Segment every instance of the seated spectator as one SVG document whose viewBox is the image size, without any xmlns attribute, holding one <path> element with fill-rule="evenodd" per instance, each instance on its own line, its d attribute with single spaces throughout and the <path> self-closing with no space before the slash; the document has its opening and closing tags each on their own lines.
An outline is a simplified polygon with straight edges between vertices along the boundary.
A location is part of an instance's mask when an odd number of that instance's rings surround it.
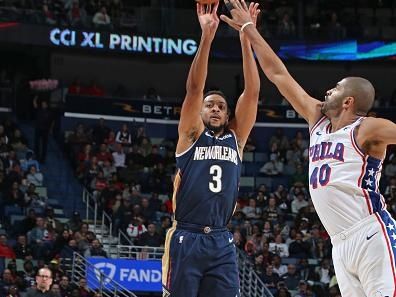
<svg viewBox="0 0 396 297">
<path fill-rule="evenodd" d="M 256 207 L 256 201 L 254 198 L 250 198 L 249 201 L 249 205 L 244 206 L 242 209 L 242 211 L 245 215 L 246 219 L 258 219 L 260 218 L 262 213 L 262 209 L 258 207 Z"/>
<path fill-rule="evenodd" d="M 14 250 L 8 245 L 7 241 L 7 237 L 5 234 L 1 234 L 0 237 L 0 257 L 5 258 L 11 259 L 15 259 L 16 257 Z"/>
<path fill-rule="evenodd" d="M 63 275 L 60 280 L 59 283 L 61 297 L 67 297 L 71 296 L 72 287 L 70 283 L 69 277 L 67 275 Z"/>
<path fill-rule="evenodd" d="M 275 237 L 275 242 L 270 242 L 269 247 L 269 251 L 273 252 L 273 253 L 278 255 L 281 257 L 288 257 L 289 255 L 289 250 L 287 244 L 283 243 L 282 235 L 278 234 Z M 282 274 L 283 273 L 279 273 L 280 277 Z"/>
<path fill-rule="evenodd" d="M 69 87 L 68 90 L 68 94 L 75 95 L 80 95 L 84 93 L 84 92 L 83 88 L 79 79 L 75 79 Z"/>
<path fill-rule="evenodd" d="M 125 167 L 126 163 L 125 164 L 126 157 L 125 153 L 124 153 L 122 145 L 119 143 L 117 143 L 115 147 L 115 151 L 112 154 L 112 155 L 114 162 L 114 166 L 118 169 Z"/>
<path fill-rule="evenodd" d="M 265 175 L 274 176 L 281 175 L 283 172 L 283 165 L 282 161 L 280 161 L 277 154 L 273 153 L 270 156 L 270 161 L 265 163 L 261 169 L 260 168 L 260 173 L 264 173 Z"/>
<path fill-rule="evenodd" d="M 275 197 L 271 193 L 271 197 L 268 200 L 268 206 L 263 209 L 263 219 L 270 221 L 273 224 L 278 223 L 283 221 L 283 213 L 281 209 L 277 206 L 277 202 Z"/>
<path fill-rule="evenodd" d="M 23 137 L 20 129 L 15 129 L 9 143 L 16 152 L 19 153 L 26 154 L 27 148 L 27 140 Z"/>
<path fill-rule="evenodd" d="M 164 242 L 164 240 L 161 235 L 157 233 L 155 224 L 151 223 L 149 225 L 148 223 L 147 231 L 141 234 L 141 235 L 138 241 L 137 240 L 137 245 L 141 246 L 158 247 L 162 246 Z"/>
<path fill-rule="evenodd" d="M 275 255 L 272 260 L 273 272 L 278 274 L 278 276 L 281 276 L 287 273 L 287 266 L 283 264 L 281 264 L 281 257 L 279 255 Z"/>
<path fill-rule="evenodd" d="M 295 258 L 308 258 L 310 255 L 310 245 L 303 241 L 303 236 L 302 232 L 297 232 L 295 241 L 291 242 L 289 248 L 289 253 L 290 257 Z"/>
<path fill-rule="evenodd" d="M 162 156 L 159 152 L 159 150 L 158 146 L 154 145 L 153 144 L 151 151 L 145 158 L 145 166 L 151 168 L 160 163 L 164 163 L 164 160 Z"/>
<path fill-rule="evenodd" d="M 288 264 L 287 268 L 287 272 L 281 276 L 282 279 L 289 290 L 295 290 L 297 287 L 299 283 L 299 278 L 297 274 L 296 273 L 296 266 L 293 264 Z"/>
<path fill-rule="evenodd" d="M 288 13 L 284 13 L 278 25 L 277 30 L 277 37 L 280 39 L 289 39 L 295 37 L 296 31 L 294 22 L 290 19 L 290 17 Z"/>
<path fill-rule="evenodd" d="M 40 171 L 40 167 L 39 163 L 35 158 L 33 151 L 28 151 L 26 154 L 26 159 L 22 161 L 21 162 L 21 167 L 24 172 L 27 172 L 31 166 L 35 166 L 37 171 Z"/>
<path fill-rule="evenodd" d="M 143 97 L 143 100 L 154 101 L 161 101 L 161 98 L 157 93 L 156 89 L 152 87 L 150 87 L 151 88 L 148 88 L 146 93 Z"/>
<path fill-rule="evenodd" d="M 61 234 L 63 232 L 64 228 L 63 224 L 57 219 L 55 217 L 54 211 L 53 207 L 49 206 L 47 206 L 45 210 L 47 225 L 50 225 L 52 229 L 56 231 L 57 234 Z"/>
<path fill-rule="evenodd" d="M 102 143 L 99 148 L 99 151 L 96 155 L 98 162 L 98 163 L 101 167 L 105 162 L 106 161 L 112 162 L 113 160 L 112 154 L 111 153 L 108 149 L 107 145 L 103 143 Z"/>
<path fill-rule="evenodd" d="M 308 206 L 308 202 L 305 199 L 305 195 L 303 192 L 300 191 L 294 196 L 293 200 L 291 204 L 291 210 L 293 214 L 298 214 L 301 208 Z"/>
<path fill-rule="evenodd" d="M 14 245 L 13 249 L 15 253 L 16 258 L 18 259 L 31 260 L 32 258 L 32 249 L 30 245 L 28 243 L 27 245 L 27 240 L 26 236 L 22 234 L 23 235 L 18 235 L 16 244 Z"/>
<path fill-rule="evenodd" d="M 92 20 L 92 24 L 93 23 L 95 28 L 102 29 L 111 29 L 111 21 L 110 17 L 107 13 L 107 10 L 105 6 L 102 6 L 99 11 L 96 12 Z"/>
<path fill-rule="evenodd" d="M 109 134 L 110 130 L 105 124 L 105 120 L 102 118 L 101 117 L 98 121 L 98 122 L 92 129 L 93 144 L 98 145 L 105 143 L 105 140 Z"/>
<path fill-rule="evenodd" d="M 60 254 L 61 250 L 66 246 L 67 246 L 69 242 L 72 237 L 71 233 L 67 230 L 65 229 L 56 237 L 53 248 L 53 253 L 55 256 Z"/>
<path fill-rule="evenodd" d="M 127 228 L 127 233 L 133 242 L 137 241 L 144 232 L 147 232 L 147 229 L 145 225 L 143 224 L 144 220 L 142 217 L 135 217 L 137 218 L 132 218 Z"/>
<path fill-rule="evenodd" d="M 10 287 L 16 284 L 15 277 L 10 269 L 4 269 L 2 276 L 2 277 L 0 280 L 0 296 L 8 296 L 7 294 Z"/>
<path fill-rule="evenodd" d="M 19 188 L 19 183 L 16 181 L 12 183 L 11 189 L 8 190 L 5 194 L 3 198 L 4 200 L 4 204 L 7 205 L 15 205 L 23 207 L 24 205 L 24 194 Z"/>
<path fill-rule="evenodd" d="M 75 239 L 70 239 L 68 243 L 68 245 L 64 246 L 60 252 L 59 256 L 60 256 L 61 259 L 73 259 L 74 254 L 75 252 L 79 252 L 77 245 L 77 243 Z"/>
<path fill-rule="evenodd" d="M 112 162 L 107 160 L 108 161 L 104 161 L 104 163 L 102 167 L 103 177 L 108 181 L 110 180 L 113 175 L 114 174 L 118 171 Z"/>
<path fill-rule="evenodd" d="M 121 144 L 124 146 L 130 146 L 132 143 L 132 139 L 131 134 L 129 131 L 127 124 L 124 123 L 122 126 L 121 130 L 117 131 L 116 136 L 116 142 Z"/>
<path fill-rule="evenodd" d="M 43 184 L 43 174 L 37 170 L 37 168 L 33 165 L 32 165 L 29 170 L 29 172 L 26 177 L 27 177 L 27 181 L 29 184 L 33 184 L 36 186 L 42 186 Z"/>
<path fill-rule="evenodd" d="M 68 14 L 68 19 L 71 26 L 79 27 L 83 26 L 85 22 L 86 14 L 85 10 L 79 6 L 79 1 L 77 0 L 73 0 L 72 3 L 72 7 L 69 9 Z"/>
<path fill-rule="evenodd" d="M 100 242 L 98 239 L 94 239 L 91 244 L 91 247 L 85 251 L 84 256 L 87 257 L 102 257 L 107 258 L 107 253 L 104 251 Z"/>
<path fill-rule="evenodd" d="M 263 282 L 267 287 L 270 291 L 270 292 L 274 294 L 277 290 L 277 283 L 278 283 L 280 279 L 278 274 L 274 272 L 273 271 L 273 267 L 270 263 L 266 268 L 265 270 L 265 274 L 263 274 L 262 279 Z"/>
</svg>

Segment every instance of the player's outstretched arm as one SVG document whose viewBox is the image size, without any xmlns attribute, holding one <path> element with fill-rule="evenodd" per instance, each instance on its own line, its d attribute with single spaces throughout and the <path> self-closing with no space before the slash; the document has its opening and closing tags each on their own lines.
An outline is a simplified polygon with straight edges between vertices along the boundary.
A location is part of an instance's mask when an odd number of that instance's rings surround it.
<svg viewBox="0 0 396 297">
<path fill-rule="evenodd" d="M 374 118 L 370 117 L 361 122 L 357 135 L 357 142 L 366 153 L 372 156 L 376 157 L 380 159 L 384 157 L 386 151 L 386 147 L 392 144 L 396 144 L 396 124 L 391 121 L 381 118 Z"/>
<path fill-rule="evenodd" d="M 260 87 L 260 80 L 256 62 L 253 53 L 250 42 L 243 32 L 240 32 L 240 39 L 242 51 L 244 80 L 244 90 L 238 100 L 235 111 L 235 117 L 230 124 L 230 128 L 234 130 L 238 139 L 239 149 L 241 153 L 252 128 L 256 120 L 257 109 Z M 254 25 L 256 25 L 257 17 L 260 11 L 258 8 L 258 4 L 251 3 L 248 9 L 252 18 Z"/>
<path fill-rule="evenodd" d="M 220 18 L 236 30 L 240 30 L 245 24 L 244 32 L 251 43 L 261 67 L 263 71 L 270 81 L 274 83 L 283 96 L 288 100 L 293 107 L 300 115 L 306 119 L 310 126 L 314 125 L 318 119 L 322 116 L 320 109 L 321 103 L 307 94 L 303 88 L 298 84 L 290 74 L 283 63 L 260 34 L 257 30 L 255 26 L 249 25 L 245 25 L 252 21 L 251 16 L 243 4 L 245 0 L 224 0 L 231 13 L 232 19 L 222 14 Z"/>
<path fill-rule="evenodd" d="M 186 150 L 196 139 L 199 134 L 203 131 L 204 127 L 200 114 L 202 104 L 204 88 L 207 75 L 208 62 L 210 49 L 213 40 L 218 27 L 219 21 L 217 14 L 218 3 L 211 5 L 204 5 L 197 2 L 197 13 L 202 32 L 200 43 L 196 54 L 189 71 L 186 86 L 186 95 L 182 106 L 180 120 L 178 128 L 179 135 L 179 139 L 176 150 L 176 153 L 180 153 Z"/>
</svg>

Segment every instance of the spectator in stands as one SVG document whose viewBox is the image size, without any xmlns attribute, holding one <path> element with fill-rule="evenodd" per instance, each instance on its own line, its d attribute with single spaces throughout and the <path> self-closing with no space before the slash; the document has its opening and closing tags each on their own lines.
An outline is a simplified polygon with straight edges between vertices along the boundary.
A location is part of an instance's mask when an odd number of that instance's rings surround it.
<svg viewBox="0 0 396 297">
<path fill-rule="evenodd" d="M 98 162 L 98 163 L 101 167 L 105 162 L 106 161 L 112 162 L 113 160 L 113 159 L 112 155 L 108 149 L 107 145 L 103 143 L 101 145 L 100 143 L 99 151 L 96 155 Z"/>
<path fill-rule="evenodd" d="M 160 163 L 164 163 L 164 160 L 162 156 L 159 152 L 159 150 L 158 146 L 154 145 L 153 145 L 151 149 L 151 151 L 145 158 L 145 166 L 149 168 L 151 168 Z"/>
<path fill-rule="evenodd" d="M 96 12 L 92 20 L 92 22 L 95 28 L 100 29 L 110 30 L 112 27 L 111 23 L 111 19 L 109 15 L 107 14 L 107 10 L 105 6 L 102 6 L 99 11 Z"/>
<path fill-rule="evenodd" d="M 55 283 L 53 284 L 52 284 L 51 288 L 51 292 L 53 295 L 53 297 L 62 297 L 59 284 Z"/>
<path fill-rule="evenodd" d="M 276 144 L 277 149 L 278 148 L 282 155 L 284 154 L 289 147 L 289 141 L 287 137 L 287 136 L 284 135 L 284 132 L 282 128 L 277 128 L 274 135 L 272 136 L 271 137 L 269 141 L 269 147 L 270 149 L 273 148 L 273 144 Z"/>
<path fill-rule="evenodd" d="M 157 90 L 153 87 L 151 87 L 147 89 L 146 93 L 143 97 L 143 100 L 152 101 L 162 101 L 160 96 L 158 95 Z"/>
<path fill-rule="evenodd" d="M 29 209 L 28 212 L 27 216 L 21 221 L 20 225 L 18 223 L 18 227 L 20 226 L 20 228 L 19 233 L 23 234 L 27 234 L 27 232 L 33 229 L 36 225 L 36 219 L 37 219 L 35 210 L 33 209 Z"/>
<path fill-rule="evenodd" d="M 249 204 L 243 207 L 242 210 L 242 211 L 245 215 L 246 219 L 250 219 L 255 220 L 260 218 L 262 214 L 262 209 L 256 206 L 256 201 L 254 198 L 250 198 L 249 200 Z"/>
<path fill-rule="evenodd" d="M 104 251 L 102 246 L 99 240 L 98 239 L 94 239 L 93 241 L 92 239 L 91 247 L 85 251 L 84 256 L 87 257 L 102 257 L 107 258 L 107 253 Z"/>
<path fill-rule="evenodd" d="M 40 167 L 39 162 L 35 159 L 35 155 L 34 155 L 33 151 L 27 151 L 25 157 L 26 155 L 25 161 L 24 159 L 21 163 L 21 167 L 24 172 L 27 172 L 31 166 L 35 166 L 37 171 L 40 171 Z"/>
<path fill-rule="evenodd" d="M 270 161 L 265 163 L 263 167 L 261 168 L 260 169 L 260 173 L 262 173 L 269 176 L 274 176 L 281 175 L 283 172 L 283 164 L 279 159 L 278 155 L 276 153 L 272 153 L 270 156 Z"/>
<path fill-rule="evenodd" d="M 118 143 L 115 145 L 115 150 L 112 154 L 112 155 L 114 162 L 114 166 L 119 170 L 124 167 L 125 167 L 125 162 L 126 156 L 123 150 L 122 144 Z"/>
<path fill-rule="evenodd" d="M 55 25 L 57 22 L 54 14 L 53 11 L 50 10 L 48 5 L 46 4 L 44 4 L 42 8 L 43 15 L 45 19 L 46 24 L 51 25 Z"/>
<path fill-rule="evenodd" d="M 77 241 L 74 239 L 70 239 L 68 243 L 68 245 L 64 246 L 60 252 L 59 256 L 60 256 L 61 259 L 73 259 L 73 255 L 75 252 L 79 252 L 79 250 L 77 246 Z"/>
<path fill-rule="evenodd" d="M 269 251 L 274 253 L 275 254 L 280 256 L 281 257 L 288 257 L 289 255 L 288 245 L 284 243 L 283 244 L 283 239 L 280 233 L 275 236 L 275 241 L 269 243 Z M 284 273 L 278 273 L 280 276 Z"/>
<path fill-rule="evenodd" d="M 396 156 L 392 156 L 394 157 L 390 160 L 392 162 L 390 163 L 385 166 L 385 176 L 389 179 L 396 176 Z"/>
<path fill-rule="evenodd" d="M 274 194 L 270 194 L 270 198 L 268 200 L 268 206 L 263 209 L 263 219 L 270 221 L 273 224 L 279 223 L 283 221 L 283 211 L 277 205 L 277 201 Z"/>
<path fill-rule="evenodd" d="M 43 174 L 37 170 L 37 168 L 33 165 L 31 166 L 30 167 L 29 172 L 27 175 L 27 181 L 29 184 L 33 184 L 36 186 L 42 186 L 43 184 Z"/>
<path fill-rule="evenodd" d="M 4 269 L 3 274 L 2 272 L 2 277 L 0 280 L 0 296 L 6 296 L 8 291 L 11 286 L 15 284 L 15 277 L 10 269 Z"/>
<path fill-rule="evenodd" d="M 46 219 L 47 225 L 50 225 L 53 230 L 55 230 L 57 234 L 61 234 L 64 229 L 64 227 L 62 223 L 57 219 L 56 220 L 54 210 L 52 206 L 47 206 L 45 210 Z"/>
<path fill-rule="evenodd" d="M 281 276 L 282 279 L 289 290 L 295 290 L 297 287 L 299 283 L 299 278 L 296 273 L 296 266 L 293 264 L 288 264 L 287 268 L 287 272 Z"/>
<path fill-rule="evenodd" d="M 27 297 L 46 296 L 52 296 L 52 293 L 50 292 L 50 288 L 52 284 L 52 272 L 50 269 L 46 268 L 40 268 L 36 276 L 36 288 L 30 289 L 27 294 Z"/>
<path fill-rule="evenodd" d="M 103 118 L 99 118 L 99 120 L 97 124 L 92 128 L 92 132 L 93 142 L 95 145 L 101 145 L 99 144 L 105 143 L 105 139 L 106 139 L 110 131 L 110 128 L 107 127 Z"/>
<path fill-rule="evenodd" d="M 165 215 L 166 216 L 162 216 L 160 220 L 160 224 L 157 228 L 157 232 L 161 237 L 164 242 L 166 235 L 166 233 L 171 226 L 171 219 L 170 217 Z"/>
<path fill-rule="evenodd" d="M 291 19 L 288 13 L 284 13 L 279 23 L 278 22 L 277 33 L 277 37 L 280 39 L 290 39 L 295 37 L 296 31 L 294 22 Z"/>
<path fill-rule="evenodd" d="M 263 283 L 265 284 L 272 294 L 275 294 L 277 290 L 277 283 L 278 283 L 280 279 L 278 274 L 273 271 L 273 267 L 270 263 L 269 265 L 267 265 L 265 270 L 265 274 L 263 274 L 262 279 Z"/>
<path fill-rule="evenodd" d="M 138 241 L 137 240 L 137 245 L 142 246 L 158 247 L 162 246 L 164 242 L 164 238 L 159 234 L 157 233 L 155 224 L 153 223 L 149 223 L 146 232 L 142 233 Z"/>
<path fill-rule="evenodd" d="M 81 216 L 80 218 L 80 213 L 74 210 L 72 218 L 68 221 L 68 225 L 70 229 L 73 233 L 81 229 L 82 221 Z"/>
<path fill-rule="evenodd" d="M 68 94 L 75 95 L 80 95 L 84 93 L 83 87 L 82 86 L 80 80 L 76 78 L 71 84 L 68 89 Z"/>
<path fill-rule="evenodd" d="M 14 245 L 13 249 L 15 253 L 15 255 L 17 259 L 32 260 L 32 249 L 30 245 L 28 244 L 27 243 L 27 239 L 25 235 L 23 234 L 19 235 L 18 235 L 16 244 Z"/>
<path fill-rule="evenodd" d="M 295 258 L 308 258 L 310 255 L 310 248 L 309 244 L 303 241 L 304 236 L 302 232 L 297 232 L 295 241 L 290 244 L 289 249 L 289 253 L 290 257 Z"/>
<path fill-rule="evenodd" d="M 299 283 L 297 293 L 294 297 L 304 297 L 308 296 L 308 285 L 306 281 L 304 280 L 300 280 Z"/>
<path fill-rule="evenodd" d="M 338 16 L 336 12 L 334 11 L 333 11 L 330 16 L 330 21 L 327 27 L 327 30 L 328 38 L 332 40 L 341 40 L 345 38 L 345 30 L 344 28 L 338 20 Z"/>
<path fill-rule="evenodd" d="M 87 280 L 84 278 L 80 278 L 78 282 L 78 285 L 79 297 L 93 297 L 93 292 L 90 291 L 88 287 Z"/>
<path fill-rule="evenodd" d="M 144 224 L 144 219 L 141 217 L 132 217 L 132 218 L 127 228 L 127 233 L 133 242 L 137 241 L 143 233 L 147 231 L 147 229 L 145 225 Z"/>
<path fill-rule="evenodd" d="M 5 258 L 11 259 L 15 259 L 16 257 L 14 250 L 8 245 L 7 241 L 7 237 L 5 234 L 1 234 L 0 237 L 0 257 Z"/>
<path fill-rule="evenodd" d="M 281 263 L 281 257 L 279 255 L 275 255 L 272 260 L 273 272 L 278 274 L 278 276 L 281 276 L 287 273 L 287 266 Z"/>
<path fill-rule="evenodd" d="M 121 130 L 117 131 L 116 136 L 116 142 L 121 144 L 124 146 L 130 146 L 132 143 L 132 139 L 130 131 L 129 133 L 128 125 L 125 123 L 124 123 L 121 128 Z"/>
<path fill-rule="evenodd" d="M 63 231 L 59 233 L 55 240 L 54 244 L 53 251 L 54 256 L 58 256 L 61 251 L 68 243 L 72 236 L 68 229 L 64 229 Z"/>
<path fill-rule="evenodd" d="M 60 293 L 62 297 L 70 297 L 72 289 L 69 281 L 69 277 L 67 275 L 63 275 L 60 280 L 59 285 L 60 289 Z"/>
<path fill-rule="evenodd" d="M 102 168 L 103 176 L 107 181 L 109 181 L 114 173 L 118 172 L 117 171 L 113 163 L 112 162 L 107 160 L 108 161 L 104 161 Z M 111 157 L 112 159 L 112 156 Z"/>
<path fill-rule="evenodd" d="M 151 207 L 149 199 L 145 197 L 144 196 L 141 200 L 141 213 L 147 221 L 151 221 L 155 220 L 155 210 Z"/>
<path fill-rule="evenodd" d="M 9 143 L 14 150 L 15 150 L 18 155 L 25 155 L 27 150 L 27 141 L 25 137 L 23 137 L 20 129 L 16 128 L 13 133 L 13 134 L 10 139 L 10 141 Z"/>
<path fill-rule="evenodd" d="M 38 157 L 39 163 L 44 163 L 46 158 L 48 141 L 49 134 L 52 129 L 54 121 L 54 116 L 51 110 L 49 109 L 47 101 L 43 100 L 38 104 L 37 96 L 33 101 L 33 105 L 36 110 L 35 136 L 35 152 Z"/>
<path fill-rule="evenodd" d="M 299 187 L 297 187 L 294 193 L 294 197 L 292 202 L 291 205 L 291 210 L 293 214 L 298 214 L 300 210 L 301 209 L 307 206 L 308 206 L 308 203 L 305 199 L 305 194 L 301 191 Z"/>
<path fill-rule="evenodd" d="M 72 3 L 72 7 L 69 9 L 67 17 L 70 24 L 75 27 L 80 27 L 84 25 L 85 23 L 86 13 L 84 9 L 79 6 L 79 1 L 77 0 L 73 0 Z"/>
<path fill-rule="evenodd" d="M 282 287 L 278 287 L 278 290 L 276 294 L 275 293 L 275 297 L 291 297 L 291 295 L 289 291 L 288 292 L 287 288 Z"/>
<path fill-rule="evenodd" d="M 24 196 L 23 192 L 19 189 L 19 184 L 16 180 L 15 182 L 13 182 L 11 187 L 5 194 L 3 198 L 4 200 L 4 205 L 15 205 L 23 207 L 24 203 Z"/>
</svg>

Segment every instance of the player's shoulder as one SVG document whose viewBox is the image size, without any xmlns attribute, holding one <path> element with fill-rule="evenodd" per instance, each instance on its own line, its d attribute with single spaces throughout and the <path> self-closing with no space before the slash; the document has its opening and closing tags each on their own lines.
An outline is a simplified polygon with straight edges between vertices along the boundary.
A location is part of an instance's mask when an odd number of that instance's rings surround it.
<svg viewBox="0 0 396 297">
<path fill-rule="evenodd" d="M 390 121 L 386 119 L 383 118 L 367 117 L 363 119 L 362 120 L 360 124 L 360 130 L 369 131 L 373 131 L 376 129 L 378 129 L 387 125 Z"/>
</svg>

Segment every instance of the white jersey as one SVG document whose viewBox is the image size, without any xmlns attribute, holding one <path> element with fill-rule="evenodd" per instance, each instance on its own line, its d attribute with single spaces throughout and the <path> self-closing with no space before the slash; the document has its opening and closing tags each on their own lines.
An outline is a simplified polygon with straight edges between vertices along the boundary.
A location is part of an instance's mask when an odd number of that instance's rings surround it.
<svg viewBox="0 0 396 297">
<path fill-rule="evenodd" d="M 380 211 L 386 208 L 385 200 L 379 192 L 379 182 L 381 174 L 382 160 L 367 155 L 358 147 L 354 135 L 354 130 L 364 118 L 362 117 L 353 123 L 331 134 L 331 121 L 326 117 L 322 117 L 310 132 L 309 165 L 309 184 L 311 197 L 315 208 L 323 224 L 330 236 L 337 234 L 348 229 L 372 214 Z"/>
</svg>

